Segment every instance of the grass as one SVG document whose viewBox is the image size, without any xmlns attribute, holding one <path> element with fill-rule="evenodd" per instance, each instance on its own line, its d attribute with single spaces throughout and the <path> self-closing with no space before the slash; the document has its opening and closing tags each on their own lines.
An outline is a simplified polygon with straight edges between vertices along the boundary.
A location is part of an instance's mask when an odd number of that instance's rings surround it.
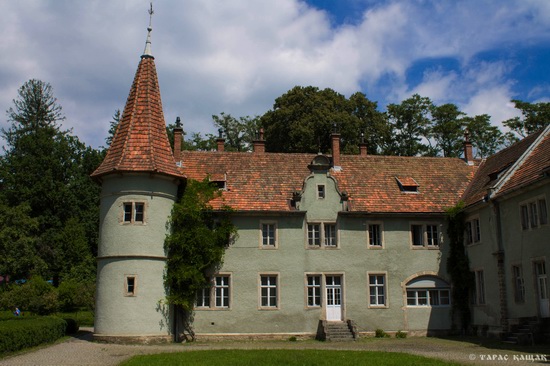
<svg viewBox="0 0 550 366">
<path fill-rule="evenodd" d="M 232 365 L 247 366 L 295 365 L 306 366 L 335 366 L 377 365 L 400 366 L 424 365 L 428 366 L 459 365 L 461 364 L 401 353 L 368 351 L 342 351 L 320 350 L 263 350 L 222 350 L 190 351 L 178 353 L 168 353 L 152 355 L 136 356 L 121 364 L 125 366 L 157 365 L 161 366 L 172 365 L 180 365 L 193 366 L 197 365 L 212 366 L 228 366 Z"/>
</svg>

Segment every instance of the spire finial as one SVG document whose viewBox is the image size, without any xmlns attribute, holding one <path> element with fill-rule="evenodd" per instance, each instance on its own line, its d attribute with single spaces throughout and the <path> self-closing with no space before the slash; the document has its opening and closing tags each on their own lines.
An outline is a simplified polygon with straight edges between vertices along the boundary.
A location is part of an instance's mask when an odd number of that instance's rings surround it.
<svg viewBox="0 0 550 366">
<path fill-rule="evenodd" d="M 150 16 L 149 25 L 147 29 L 148 31 L 145 48 L 143 55 L 143 56 L 147 56 L 152 57 L 151 46 L 151 41 L 152 21 L 152 16 L 154 13 L 153 9 L 152 2 L 150 2 L 150 8 L 148 12 Z"/>
</svg>

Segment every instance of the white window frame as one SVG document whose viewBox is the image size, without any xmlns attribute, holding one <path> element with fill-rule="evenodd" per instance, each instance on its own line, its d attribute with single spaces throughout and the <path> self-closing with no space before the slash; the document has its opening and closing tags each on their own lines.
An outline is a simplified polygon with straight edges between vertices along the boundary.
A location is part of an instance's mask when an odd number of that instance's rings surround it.
<svg viewBox="0 0 550 366">
<path fill-rule="evenodd" d="M 410 247 L 414 249 L 439 249 L 443 241 L 441 224 L 436 222 L 410 222 L 409 227 L 409 233 Z M 415 244 L 415 232 L 412 227 L 420 227 L 421 232 L 422 244 Z M 437 234 L 435 237 L 437 242 L 434 245 L 433 241 L 433 237 L 430 233 L 434 226 Z"/>
<path fill-rule="evenodd" d="M 512 277 L 514 292 L 514 301 L 517 303 L 525 303 L 525 285 L 523 273 L 523 269 L 521 264 L 512 265 Z"/>
<path fill-rule="evenodd" d="M 258 275 L 258 308 L 261 310 L 280 310 L 280 278 L 279 273 L 262 273 Z M 268 281 L 262 281 L 265 277 Z M 275 302 L 273 305 L 273 297 Z M 273 283 L 273 278 L 275 280 Z M 264 303 L 264 299 L 266 300 Z"/>
<path fill-rule="evenodd" d="M 146 223 L 146 206 L 147 206 L 145 201 L 124 201 L 122 204 L 122 216 L 121 223 L 127 225 L 131 224 L 142 225 Z M 129 220 L 127 220 L 127 215 L 130 215 Z M 141 207 L 141 211 L 137 210 Z M 131 209 L 128 211 L 127 209 Z M 141 220 L 138 219 L 141 218 Z"/>
<path fill-rule="evenodd" d="M 200 290 L 197 296 L 195 307 L 196 310 L 227 310 L 231 309 L 232 299 L 232 273 L 218 273 L 211 277 L 209 286 Z M 225 279 L 221 282 L 217 281 L 220 279 Z M 217 300 L 222 299 L 221 303 Z"/>
<path fill-rule="evenodd" d="M 367 229 L 367 239 L 368 247 L 371 249 L 380 249 L 384 248 L 384 231 L 383 222 L 379 221 L 370 221 L 366 223 Z M 377 237 L 373 237 L 370 229 L 374 227 L 378 228 L 377 240 L 378 238 L 378 244 L 373 244 L 374 239 Z"/>
<path fill-rule="evenodd" d="M 124 275 L 124 296 L 127 297 L 133 297 L 137 296 L 137 275 L 133 274 L 126 274 L 128 275 Z"/>
<path fill-rule="evenodd" d="M 323 275 L 319 273 L 307 273 L 305 277 L 306 299 L 306 308 L 322 308 L 323 294 Z M 310 303 L 310 299 L 312 300 Z"/>
<path fill-rule="evenodd" d="M 388 308 L 389 306 L 388 302 L 387 279 L 387 272 L 367 272 L 367 281 L 368 291 L 367 295 L 368 299 L 368 308 Z M 374 283 L 371 283 L 371 278 L 375 279 Z M 380 278 L 382 278 L 382 283 L 379 282 Z M 380 301 L 380 297 L 382 297 L 382 301 Z M 373 300 L 374 295 L 374 302 Z"/>
<path fill-rule="evenodd" d="M 541 196 L 534 197 L 528 200 L 523 201 L 519 203 L 519 210 L 521 229 L 524 231 L 536 229 L 542 226 L 548 225 L 548 209 L 546 201 L 546 197 L 543 195 L 539 195 Z"/>
<path fill-rule="evenodd" d="M 260 232 L 259 247 L 262 249 L 278 249 L 278 226 L 276 221 L 260 221 Z M 264 236 L 265 232 L 264 231 L 264 226 L 273 226 L 273 236 Z M 267 244 L 265 243 L 266 241 L 267 238 Z"/>
<path fill-rule="evenodd" d="M 339 228 L 337 223 L 333 222 L 319 222 L 314 221 L 306 223 L 306 249 L 337 249 L 340 247 L 339 242 Z M 329 231 L 332 231 L 333 227 L 333 235 L 329 235 Z M 312 230 L 314 227 L 319 229 Z"/>
<path fill-rule="evenodd" d="M 466 227 L 465 240 L 467 245 L 471 245 L 479 243 L 481 240 L 480 221 L 479 216 L 475 216 L 465 222 Z"/>
<path fill-rule="evenodd" d="M 484 273 L 485 272 L 481 269 L 474 271 L 475 279 L 475 305 L 485 305 L 486 303 L 485 282 Z"/>
</svg>

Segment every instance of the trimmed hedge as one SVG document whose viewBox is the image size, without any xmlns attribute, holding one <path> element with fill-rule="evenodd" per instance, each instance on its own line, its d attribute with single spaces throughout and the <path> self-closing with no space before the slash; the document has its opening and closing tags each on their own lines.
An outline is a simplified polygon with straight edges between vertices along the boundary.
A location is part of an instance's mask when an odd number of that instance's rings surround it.
<svg viewBox="0 0 550 366">
<path fill-rule="evenodd" d="M 24 318 L 2 321 L 0 323 L 0 355 L 39 345 L 43 343 L 52 342 L 64 336 L 68 322 L 60 318 L 47 316 L 49 317 L 41 317 L 25 319 Z"/>
</svg>

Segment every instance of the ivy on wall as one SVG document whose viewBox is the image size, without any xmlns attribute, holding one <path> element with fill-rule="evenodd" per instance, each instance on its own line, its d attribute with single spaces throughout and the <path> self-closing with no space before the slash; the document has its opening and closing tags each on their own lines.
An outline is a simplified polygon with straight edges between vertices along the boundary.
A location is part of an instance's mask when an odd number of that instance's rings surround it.
<svg viewBox="0 0 550 366">
<path fill-rule="evenodd" d="M 227 207 L 214 211 L 209 203 L 213 199 L 220 197 L 221 193 L 207 178 L 202 181 L 188 180 L 179 201 L 173 206 L 170 222 L 170 232 L 165 241 L 165 251 L 167 255 L 167 261 L 164 282 L 168 294 L 167 299 L 168 303 L 175 306 L 177 312 L 181 313 L 185 319 L 180 319 L 183 323 L 184 330 L 194 339 L 194 334 L 192 328 L 193 309 L 198 291 L 210 286 L 210 276 L 222 267 L 225 250 L 236 237 L 236 228 L 232 223 L 229 216 L 231 209 Z"/>
<path fill-rule="evenodd" d="M 453 283 L 452 292 L 452 303 L 453 313 L 458 314 L 463 332 L 467 330 L 471 321 L 470 300 L 470 291 L 474 284 L 474 280 L 473 273 L 470 271 L 468 257 L 464 245 L 465 221 L 464 205 L 462 202 L 447 211 L 447 232 L 450 243 L 450 250 L 447 262 L 447 269 Z"/>
</svg>

